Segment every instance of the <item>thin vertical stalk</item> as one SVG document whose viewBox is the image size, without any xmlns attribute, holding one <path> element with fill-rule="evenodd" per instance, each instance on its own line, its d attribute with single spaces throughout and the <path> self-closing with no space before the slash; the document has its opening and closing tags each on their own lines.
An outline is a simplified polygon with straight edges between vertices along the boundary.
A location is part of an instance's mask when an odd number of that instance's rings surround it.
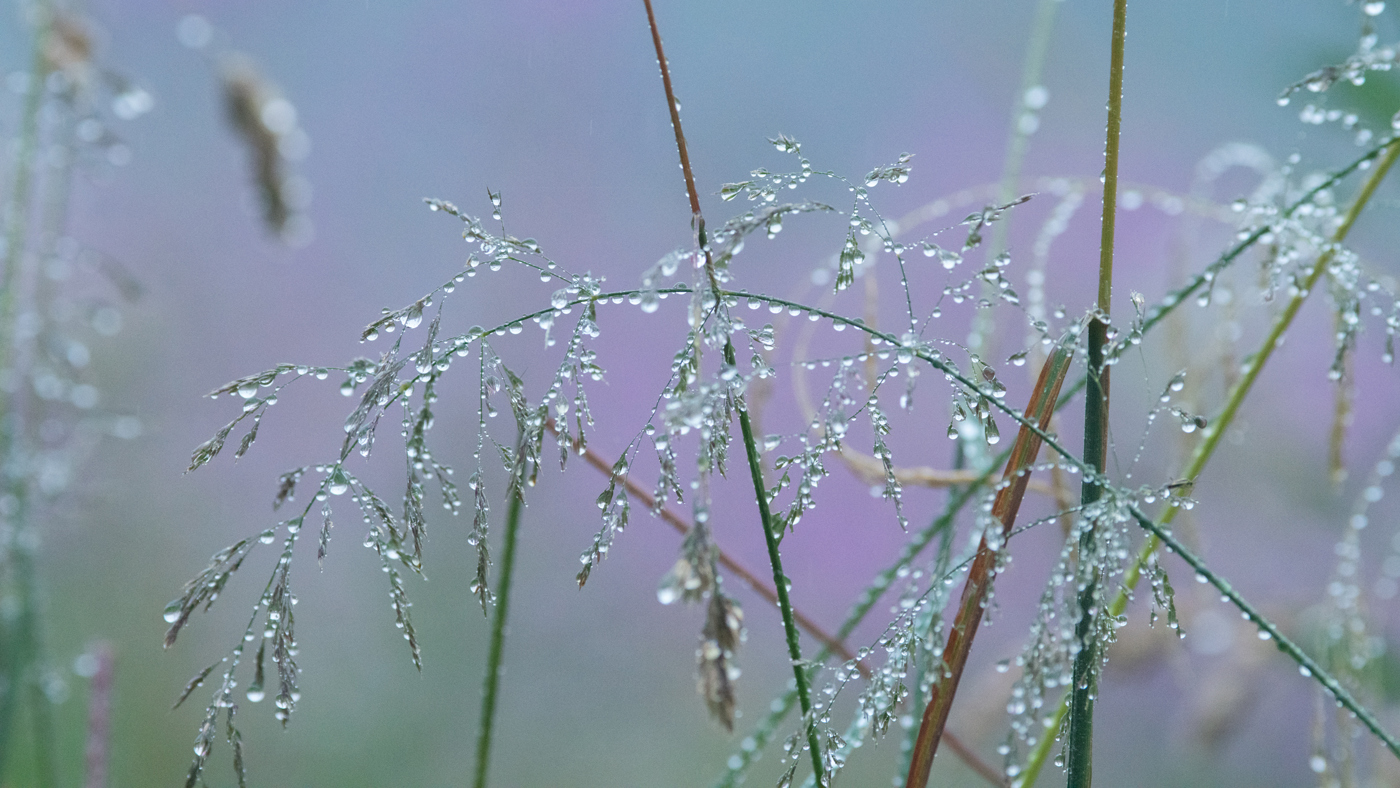
<svg viewBox="0 0 1400 788">
<path fill-rule="evenodd" d="M 0 626 L 0 679 L 8 679 L 8 685 L 0 689 L 0 781 L 4 777 L 7 755 L 14 750 L 15 720 L 23 697 L 29 694 L 34 735 L 37 777 L 42 787 L 55 784 L 51 727 L 44 696 L 33 672 L 41 660 L 37 605 L 37 587 L 31 549 L 20 540 L 10 549 L 8 565 L 0 568 L 12 576 L 20 612 L 10 626 Z M 30 222 L 29 206 L 34 199 L 34 167 L 39 135 L 39 120 L 48 69 L 45 51 L 53 14 L 46 1 L 35 8 L 34 52 L 23 109 L 14 181 L 8 205 L 4 206 L 4 250 L 0 270 L 0 370 L 13 364 L 15 311 Z M 0 484 L 15 497 L 18 504 L 9 518 L 17 533 L 23 530 L 28 509 L 24 481 L 11 466 L 20 437 L 21 423 L 14 398 L 0 391 L 0 458 L 7 469 Z"/>
<path fill-rule="evenodd" d="M 1277 318 L 1260 347 L 1243 365 L 1242 374 L 1228 394 L 1220 415 L 1210 421 L 1185 468 L 1183 478 L 1193 480 L 1201 473 L 1275 349 L 1305 301 L 1335 256 L 1336 251 L 1400 154 L 1400 139 L 1386 147 L 1332 235 L 1332 245 L 1321 253 L 1289 302 Z M 1143 570 L 1162 542 L 1155 531 L 1144 544 L 1134 563 L 1125 573 L 1122 587 L 1109 607 L 1108 614 L 1117 617 L 1126 610 L 1130 595 L 1140 581 Z M 1023 773 L 1025 788 L 1030 788 L 1041 770 L 1055 739 L 1048 732 L 1057 730 L 1067 711 L 1069 699 L 1066 695 L 1047 729 L 1047 734 L 1033 752 Z M 1168 528 L 1181 508 L 1176 501 L 1167 503 L 1165 510 L 1155 524 L 1160 531 Z"/>
<path fill-rule="evenodd" d="M 782 568 L 777 535 L 774 531 L 758 449 L 747 408 L 742 398 L 735 398 L 735 404 L 739 419 L 756 499 L 774 578 L 774 584 L 804 721 L 816 785 L 821 788 L 827 785 L 821 749 L 812 708 L 809 683 L 801 655 L 800 638 L 787 588 L 788 582 Z M 706 248 L 705 226 L 667 63 L 651 0 L 643 0 L 661 73 L 692 214 L 692 221 L 699 247 L 706 256 L 706 273 L 710 278 L 717 299 L 722 298 Z M 726 364 L 738 366 L 732 341 L 726 339 L 724 353 Z"/>
<path fill-rule="evenodd" d="M 1110 386 L 1108 366 L 1103 363 L 1111 304 L 1121 123 L 1127 0 L 1115 0 L 1113 18 L 1099 272 L 1096 315 L 1088 327 L 1088 385 L 1086 393 L 1083 458 L 1095 473 L 1085 475 L 1080 493 L 1083 513 L 1103 495 L 1100 480 L 1106 466 Z M 1079 593 L 1080 619 L 1076 626 L 1076 636 L 1080 649 L 1074 662 L 1068 757 L 1069 788 L 1088 788 L 1092 781 L 1092 718 L 1095 693 L 1095 672 L 1099 655 L 1096 630 L 1101 611 L 1096 604 L 1098 576 L 1095 527 L 1092 518 L 1084 517 L 1080 527 L 1079 556 L 1082 587 Z"/>
<path fill-rule="evenodd" d="M 522 473 L 513 473 L 508 492 L 509 501 L 505 525 L 503 554 L 501 561 L 501 574 L 497 591 L 487 669 L 485 674 L 480 727 L 477 746 L 474 788 L 482 788 L 486 786 L 500 678 L 517 539 L 524 495 L 518 483 Z M 517 444 L 517 463 L 524 462 L 520 458 L 523 451 L 524 430 Z"/>
<path fill-rule="evenodd" d="M 1020 88 L 1015 100 L 999 187 L 998 204 L 1006 204 L 1015 199 L 1022 166 L 1031 134 L 1022 123 L 1026 109 L 1039 109 L 1027 106 L 1027 94 L 1040 84 L 1058 8 L 1062 0 L 1039 0 L 1030 38 L 1027 47 Z M 988 252 L 994 257 L 1007 249 L 1007 236 L 1012 217 L 1009 213 L 993 224 Z"/>
</svg>

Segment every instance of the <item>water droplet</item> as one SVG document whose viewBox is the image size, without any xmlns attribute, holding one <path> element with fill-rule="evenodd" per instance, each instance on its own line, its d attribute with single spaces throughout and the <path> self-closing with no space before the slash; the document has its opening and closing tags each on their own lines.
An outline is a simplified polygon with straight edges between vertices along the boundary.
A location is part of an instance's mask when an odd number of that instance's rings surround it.
<svg viewBox="0 0 1400 788">
<path fill-rule="evenodd" d="M 348 491 L 350 483 L 349 478 L 341 468 L 337 466 L 333 472 L 328 483 L 328 491 L 333 495 L 341 495 Z"/>
<path fill-rule="evenodd" d="M 163 614 L 163 619 L 168 623 L 174 623 L 180 618 L 183 607 L 183 599 L 176 599 L 168 604 L 165 608 Z"/>
</svg>

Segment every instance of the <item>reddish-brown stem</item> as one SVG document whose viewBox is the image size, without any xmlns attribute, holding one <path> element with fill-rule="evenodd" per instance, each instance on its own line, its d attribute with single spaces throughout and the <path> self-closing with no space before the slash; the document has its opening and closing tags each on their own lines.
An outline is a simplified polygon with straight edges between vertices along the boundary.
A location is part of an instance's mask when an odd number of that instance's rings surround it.
<svg viewBox="0 0 1400 788">
<path fill-rule="evenodd" d="M 991 549 L 985 534 L 980 543 L 963 590 L 958 613 L 950 632 L 943 654 L 942 676 L 933 689 L 924 713 L 912 756 L 906 787 L 911 788 L 926 788 L 934 756 L 945 727 L 953 698 L 965 666 L 971 645 L 984 614 L 983 608 L 995 574 L 998 550 Z M 1003 485 L 994 500 L 992 514 L 1001 527 L 1000 542 L 1008 539 L 1029 480 L 1031 467 L 1041 446 L 1041 438 L 1023 423 L 1014 445 L 1003 476 Z M 1026 411 L 1026 416 L 1044 430 L 1049 426 L 1059 392 L 1069 367 L 1072 350 L 1061 344 L 1051 355 L 1043 367 Z"/>
<path fill-rule="evenodd" d="M 650 0 L 644 0 L 654 46 L 657 53 L 665 92 L 668 99 L 668 107 L 677 142 L 680 161 L 685 178 L 690 205 L 694 219 L 698 222 L 703 222 L 699 200 L 689 159 L 671 79 L 652 5 Z"/>
</svg>

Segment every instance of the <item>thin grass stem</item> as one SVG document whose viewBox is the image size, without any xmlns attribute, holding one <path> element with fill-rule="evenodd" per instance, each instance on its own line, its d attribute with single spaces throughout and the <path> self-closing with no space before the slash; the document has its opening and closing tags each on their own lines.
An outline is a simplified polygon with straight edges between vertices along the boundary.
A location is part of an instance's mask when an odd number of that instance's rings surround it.
<svg viewBox="0 0 1400 788">
<path fill-rule="evenodd" d="M 1154 538 L 1176 554 L 1242 612 L 1246 619 L 1260 628 L 1260 639 L 1273 640 L 1277 647 L 1300 666 L 1300 673 L 1315 680 L 1331 693 L 1340 705 L 1350 712 L 1398 758 L 1400 758 L 1400 741 L 1385 730 L 1373 714 L 1356 700 L 1340 681 L 1329 673 L 1297 645 L 1285 636 L 1278 626 L 1266 618 L 1225 580 L 1208 568 L 1204 561 L 1174 537 L 1169 529 L 1153 520 L 1134 506 L 1129 511 L 1140 526 L 1151 533 Z"/>
<path fill-rule="evenodd" d="M 748 413 L 743 401 L 736 404 L 746 455 L 750 470 L 774 580 L 774 585 L 783 623 L 789 658 L 792 663 L 798 698 L 802 712 L 817 786 L 825 788 L 827 782 L 820 743 L 812 710 L 809 682 L 802 658 L 799 637 L 788 592 L 789 581 L 783 571 L 777 535 L 774 531 L 773 520 L 768 504 L 766 484 L 762 476 L 761 460 Z M 725 343 L 725 357 L 728 364 L 737 365 L 732 343 Z"/>
<path fill-rule="evenodd" d="M 1037 110 L 1041 107 L 1031 103 L 1032 91 L 1040 87 L 1042 71 L 1047 57 L 1056 15 L 1061 0 L 1038 0 L 1036 14 L 1027 46 L 1020 87 L 1013 104 L 1001 179 L 998 188 L 997 205 L 1008 205 L 1015 199 L 1023 163 L 1034 127 L 1031 123 L 1038 123 Z M 974 317 L 974 326 L 969 336 L 969 347 L 972 352 L 985 356 L 990 355 L 995 327 L 990 310 L 978 310 Z M 1008 214 L 992 225 L 987 255 L 993 260 L 1006 251 L 1012 216 Z M 987 282 L 984 286 L 984 293 L 996 289 Z"/>
<path fill-rule="evenodd" d="M 774 531 L 758 449 L 747 408 L 741 397 L 736 399 L 735 404 L 739 419 L 761 521 L 774 578 L 774 585 L 805 724 L 808 743 L 817 787 L 825 788 L 827 782 L 820 743 L 813 714 L 807 676 L 802 661 L 799 635 L 788 595 L 788 581 L 783 571 L 777 536 Z M 702 213 L 667 63 L 651 0 L 643 0 L 657 57 L 686 185 L 698 248 L 708 250 Z M 705 270 L 718 297 L 719 289 L 709 252 L 705 250 L 706 260 Z M 732 341 L 726 338 L 724 349 L 725 361 L 732 366 L 738 366 Z"/>
<path fill-rule="evenodd" d="M 474 788 L 486 788 L 500 678 L 518 532 L 525 497 L 518 484 L 524 473 L 512 473 L 508 493 L 509 500 L 505 524 L 504 542 L 500 574 L 492 622 L 492 632 L 487 667 L 485 675 L 480 727 L 477 746 L 474 783 Z M 516 462 L 523 462 L 523 430 L 516 451 Z"/>
<path fill-rule="evenodd" d="M 1087 347 L 1088 365 L 1084 428 L 1084 459 L 1096 473 L 1085 474 L 1081 490 L 1081 506 L 1087 509 L 1101 498 L 1103 491 L 1101 479 L 1106 466 L 1110 401 L 1110 368 L 1104 362 L 1112 294 L 1122 103 L 1127 0 L 1115 0 L 1113 18 L 1099 269 L 1096 316 L 1089 322 Z M 1079 592 L 1080 619 L 1075 627 L 1079 650 L 1074 661 L 1070 722 L 1068 768 L 1068 788 L 1089 788 L 1092 782 L 1093 708 L 1096 691 L 1096 671 L 1099 654 L 1097 636 L 1099 609 L 1095 601 L 1098 594 L 1097 527 L 1092 518 L 1081 518 L 1079 545 L 1081 584 Z"/>
<path fill-rule="evenodd" d="M 47 703 L 34 671 L 42 662 L 42 647 L 38 629 L 37 588 L 32 550 L 19 544 L 9 551 L 9 566 L 2 568 L 12 576 L 20 611 L 10 624 L 0 626 L 0 674 L 9 680 L 8 690 L 0 694 L 0 781 L 4 777 L 8 753 L 12 752 L 19 706 L 29 696 L 36 762 L 36 778 L 42 788 L 49 788 L 56 783 L 51 747 L 54 740 Z M 5 207 L 4 250 L 0 270 L 0 368 L 9 368 L 16 349 L 15 312 L 30 222 L 30 205 L 34 198 L 34 169 L 39 140 L 39 116 L 42 108 L 48 64 L 45 53 L 52 22 L 52 9 L 47 1 L 35 7 L 34 51 L 21 118 L 19 143 L 15 156 L 15 174 L 9 204 Z M 21 437 L 21 421 L 13 392 L 0 391 L 0 457 L 10 466 Z M 16 511 L 10 518 L 20 530 L 26 525 L 28 509 L 25 480 L 11 469 L 0 482 L 16 500 Z"/>
</svg>

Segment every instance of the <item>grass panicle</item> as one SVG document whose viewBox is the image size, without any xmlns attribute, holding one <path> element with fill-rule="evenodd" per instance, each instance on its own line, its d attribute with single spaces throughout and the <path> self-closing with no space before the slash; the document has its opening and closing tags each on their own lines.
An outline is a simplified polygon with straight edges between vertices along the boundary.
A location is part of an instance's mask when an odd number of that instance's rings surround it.
<svg viewBox="0 0 1400 788">
<path fill-rule="evenodd" d="M 504 641 L 522 512 L 544 466 L 581 459 L 603 476 L 596 531 L 583 545 L 576 582 L 581 589 L 620 543 L 635 510 L 661 518 L 683 537 L 675 564 L 659 583 L 658 600 L 694 602 L 702 619 L 695 667 L 701 704 L 725 732 L 747 724 L 737 662 L 746 593 L 777 609 L 783 630 L 756 639 L 790 664 L 792 681 L 739 743 L 716 785 L 737 786 L 770 743 L 783 741 L 779 785 L 831 786 L 849 760 L 884 738 L 908 742 L 894 777 L 912 788 L 928 785 L 941 741 L 989 784 L 1030 786 L 1060 743 L 1071 786 L 1090 785 L 1094 702 L 1106 657 L 1144 574 L 1153 590 L 1142 614 L 1179 634 L 1192 613 L 1167 574 L 1179 558 L 1390 752 L 1400 752 L 1351 670 L 1310 653 L 1171 529 L 1178 511 L 1196 506 L 1205 468 L 1310 293 L 1323 289 L 1334 301 L 1332 378 L 1345 385 L 1359 362 L 1361 325 L 1380 324 L 1392 345 L 1400 314 L 1393 288 L 1344 243 L 1400 152 L 1390 132 L 1353 139 L 1365 152 L 1324 175 L 1305 171 L 1296 159 L 1270 169 L 1252 197 L 1232 208 L 1127 183 L 1119 178 L 1126 1 L 1114 5 L 1097 292 L 1075 308 L 1052 306 L 1046 277 L 1061 256 L 1053 245 L 1079 213 L 1093 178 L 1021 178 L 1025 147 L 1049 95 L 1041 72 L 1050 45 L 1055 3 L 1040 2 L 1000 182 L 935 201 L 895 219 L 873 197 L 912 180 L 915 158 L 906 152 L 854 179 L 816 166 L 793 135 L 768 138 L 785 164 L 718 187 L 719 202 L 739 206 L 729 220 L 707 225 L 654 4 L 643 2 L 686 192 L 691 227 L 668 253 L 621 285 L 564 265 L 533 239 L 508 232 L 502 193 L 487 188 L 481 216 L 440 198 L 425 201 L 429 210 L 449 217 L 471 249 L 463 267 L 411 303 L 382 311 L 359 335 L 379 351 L 336 366 L 280 364 L 215 389 L 210 396 L 239 408 L 190 459 L 191 472 L 232 449 L 235 460 L 255 448 L 262 422 L 292 389 L 332 379 L 349 401 L 337 452 L 282 473 L 273 494 L 278 523 L 222 549 L 166 610 L 168 647 L 264 545 L 280 545 L 252 618 L 227 655 L 188 682 L 181 703 L 211 679 L 218 685 L 200 723 L 188 785 L 199 784 L 218 738 L 229 744 L 240 785 L 246 780 L 234 690 L 245 680 L 250 704 L 274 693 L 274 717 L 286 724 L 299 697 L 293 563 L 305 524 L 315 525 L 318 561 L 327 558 L 334 524 L 357 514 L 389 584 L 391 608 L 415 667 L 423 663 L 406 582 L 430 560 L 435 505 L 451 516 L 470 510 L 471 592 L 491 623 L 474 783 L 485 787 L 502 694 Z M 993 592 L 1012 535 L 1051 523 L 1063 525 L 1059 545 L 1012 677 L 1003 764 L 992 766 L 953 734 L 953 702 L 978 628 L 1021 601 Z M 801 540 L 843 468 L 869 490 L 904 543 L 894 562 L 871 579 L 838 628 L 826 627 L 783 567 L 784 541 Z M 1144 204 L 1228 219 L 1235 238 L 1159 294 L 1132 293 L 1132 313 L 1110 310 L 1118 213 Z M 609 312 L 683 312 L 662 385 L 619 454 L 606 458 L 590 444 L 603 350 L 633 340 L 604 333 Z M 1162 323 L 1229 301 L 1231 318 L 1266 302 L 1260 349 L 1222 373 L 1157 362 Z M 744 284 L 746 246 L 805 223 L 835 223 L 830 252 L 797 295 L 777 295 Z M 515 276 L 538 282 L 538 306 L 491 325 L 454 331 L 452 293 Z M 769 565 L 762 574 L 745 568 L 710 520 L 737 460 L 743 450 L 742 499 L 752 497 Z M 1117 466 L 1112 427 L 1127 418 L 1121 398 L 1109 420 L 1109 376 L 1117 362 L 1138 358 L 1151 402 L 1131 466 Z M 461 489 L 432 432 L 439 412 L 464 401 L 477 409 L 466 486 Z M 1364 36 L 1356 54 L 1285 89 L 1285 99 L 1384 71 L 1387 56 Z M 402 494 L 396 500 L 371 488 L 362 460 L 383 447 L 380 425 L 396 423 L 403 441 Z M 1179 472 L 1167 477 L 1152 428 L 1175 425 L 1193 442 Z M 1083 451 L 1061 439 L 1062 408 L 1084 394 Z M 912 464 L 908 447 L 933 443 L 954 449 L 950 468 Z M 1363 571 L 1356 525 L 1339 546 L 1338 578 Z M 922 530 L 909 523 L 927 502 L 907 489 L 940 487 L 941 512 Z M 1012 215 L 1045 216 L 1029 253 L 1008 230 Z M 238 125 L 260 162 L 272 158 L 271 128 Z M 1026 340 L 1003 360 L 991 350 L 1006 325 Z M 544 348 L 521 363 L 517 338 L 533 325 Z M 1020 410 L 1021 385 L 1005 369 L 1041 367 Z M 1360 603 L 1335 608 L 1360 631 L 1370 631 Z M 1334 639 L 1328 649 L 1361 660 L 1369 645 Z M 789 380 L 799 406 L 790 412 L 769 406 Z M 1358 173 L 1365 179 L 1345 210 L 1335 196 Z M 1224 397 L 1212 407 L 1199 380 L 1216 375 Z M 505 495 L 504 533 L 494 533 L 491 507 Z M 1342 434 L 1334 426 L 1331 469 L 1340 468 Z M 1356 756 L 1338 747 L 1335 770 L 1351 769 Z M 884 621 L 870 621 L 885 596 L 896 597 Z M 503 411 L 515 432 L 505 439 L 492 417 Z M 1018 433 L 1008 450 L 996 452 L 1007 426 Z M 1082 484 L 1078 503 L 1065 490 L 1075 475 Z M 1029 491 L 1031 514 L 1015 523 Z"/>
</svg>

